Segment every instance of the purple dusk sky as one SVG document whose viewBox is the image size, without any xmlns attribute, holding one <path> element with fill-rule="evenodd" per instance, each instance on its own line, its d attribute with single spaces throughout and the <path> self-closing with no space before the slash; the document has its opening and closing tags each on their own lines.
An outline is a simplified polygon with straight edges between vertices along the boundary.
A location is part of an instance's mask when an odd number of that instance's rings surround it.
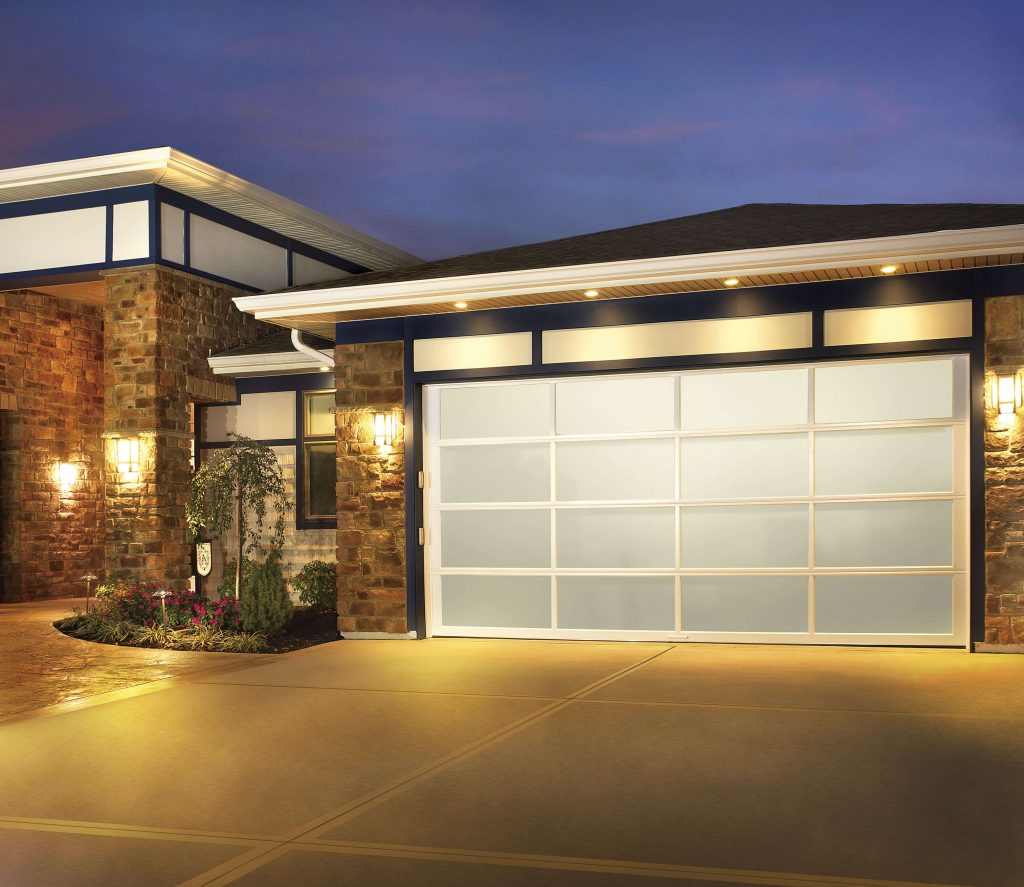
<svg viewBox="0 0 1024 887">
<path fill-rule="evenodd" d="M 749 202 L 1024 202 L 1024 6 L 1018 2 L 807 0 L 516 0 L 468 2 L 281 2 L 218 0 L 166 4 L 0 0 L 5 45 L 0 56 L 0 168 L 162 145 L 173 146 L 430 259 L 694 213 Z"/>
</svg>

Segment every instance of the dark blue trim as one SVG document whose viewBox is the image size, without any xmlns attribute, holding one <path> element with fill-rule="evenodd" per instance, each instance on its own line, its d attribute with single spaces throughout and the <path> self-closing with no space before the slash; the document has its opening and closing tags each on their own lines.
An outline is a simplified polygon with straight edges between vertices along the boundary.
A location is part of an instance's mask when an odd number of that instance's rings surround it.
<svg viewBox="0 0 1024 887">
<path fill-rule="evenodd" d="M 113 261 L 114 222 L 113 204 L 108 204 L 105 209 L 105 264 L 110 265 Z"/>
<path fill-rule="evenodd" d="M 419 474 L 423 469 L 422 385 L 413 383 L 413 349 L 407 340 L 403 353 L 404 393 L 404 439 L 406 506 L 405 513 L 406 559 L 407 626 L 421 638 L 426 636 L 425 578 L 424 549 L 419 543 L 419 529 L 424 526 L 424 496 L 418 482 Z"/>
<path fill-rule="evenodd" d="M 185 269 L 191 267 L 191 213 L 187 211 L 183 211 L 183 251 L 182 255 Z"/>
<path fill-rule="evenodd" d="M 986 592 L 986 561 L 985 448 L 985 300 L 984 291 L 974 290 L 973 294 L 972 317 L 974 334 L 970 357 L 969 485 L 969 543 L 968 547 L 970 584 L 969 627 L 970 638 L 973 643 L 985 642 Z"/>
<path fill-rule="evenodd" d="M 160 211 L 160 205 L 156 198 L 155 192 L 152 189 L 147 199 L 149 212 L 148 216 L 149 226 L 149 234 L 150 256 L 155 259 L 160 256 L 162 248 L 162 235 Z"/>
<path fill-rule="evenodd" d="M 335 325 L 335 344 L 360 344 L 401 340 L 405 338 L 406 318 L 390 318 L 376 320 L 362 321 L 340 322 Z"/>
<path fill-rule="evenodd" d="M 286 250 L 286 286 L 290 288 L 293 284 L 294 278 L 294 273 L 293 264 L 294 252 L 290 245 Z"/>
<path fill-rule="evenodd" d="M 71 282 L 80 282 L 100 279 L 99 271 L 155 264 L 151 256 L 130 259 L 81 265 L 56 267 L 48 269 L 34 269 L 23 272 L 11 272 L 0 275 L 0 290 L 22 289 Z"/>
</svg>

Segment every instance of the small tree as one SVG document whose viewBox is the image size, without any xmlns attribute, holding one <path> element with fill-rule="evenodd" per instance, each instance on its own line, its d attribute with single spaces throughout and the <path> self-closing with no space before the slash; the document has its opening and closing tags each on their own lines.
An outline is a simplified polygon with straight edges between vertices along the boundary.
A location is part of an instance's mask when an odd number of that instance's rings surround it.
<svg viewBox="0 0 1024 887">
<path fill-rule="evenodd" d="M 271 448 L 244 436 L 230 433 L 231 445 L 216 452 L 212 459 L 202 464 L 192 477 L 189 501 L 186 506 L 186 521 L 194 540 L 203 527 L 215 539 L 233 526 L 237 527 L 235 598 L 239 598 L 242 586 L 242 568 L 246 555 L 258 551 L 263 552 L 262 537 L 268 512 L 268 499 L 277 516 L 271 528 L 271 545 L 279 549 L 284 543 L 285 516 L 293 504 L 287 500 L 281 467 Z"/>
</svg>

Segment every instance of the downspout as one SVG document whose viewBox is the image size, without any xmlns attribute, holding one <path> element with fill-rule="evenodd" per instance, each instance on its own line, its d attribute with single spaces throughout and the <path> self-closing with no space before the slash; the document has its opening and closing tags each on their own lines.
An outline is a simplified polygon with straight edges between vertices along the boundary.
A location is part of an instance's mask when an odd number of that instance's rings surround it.
<svg viewBox="0 0 1024 887">
<path fill-rule="evenodd" d="M 323 365 L 333 369 L 335 365 L 334 359 L 307 345 L 301 339 L 301 331 L 297 329 L 292 329 L 291 334 L 291 341 L 296 350 L 313 358 Z"/>
</svg>

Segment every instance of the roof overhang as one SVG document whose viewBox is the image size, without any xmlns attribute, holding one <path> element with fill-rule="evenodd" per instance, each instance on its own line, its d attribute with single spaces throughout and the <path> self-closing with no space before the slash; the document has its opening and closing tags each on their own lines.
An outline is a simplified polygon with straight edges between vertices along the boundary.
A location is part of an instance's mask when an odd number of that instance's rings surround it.
<svg viewBox="0 0 1024 887">
<path fill-rule="evenodd" d="M 151 149 L 0 170 L 0 204 L 145 184 L 158 184 L 304 243 L 375 270 L 393 269 L 422 261 L 412 255 L 284 197 L 169 147 Z"/>
<path fill-rule="evenodd" d="M 978 257 L 999 258 L 982 264 L 1020 262 L 1024 247 L 1024 225 L 943 231 L 909 235 L 555 267 L 424 280 L 317 288 L 239 297 L 234 300 L 238 308 L 262 320 L 326 334 L 328 325 L 340 321 L 432 313 L 453 309 L 452 301 L 465 301 L 469 308 L 511 307 L 515 304 L 538 304 L 582 298 L 581 289 L 599 289 L 604 297 L 621 297 L 683 291 L 724 289 L 723 279 L 737 277 L 743 287 L 878 275 L 883 264 L 897 264 L 901 271 L 926 271 L 975 266 Z"/>
<path fill-rule="evenodd" d="M 323 364 L 312 357 L 297 351 L 226 356 L 212 356 L 206 359 L 214 375 L 229 375 L 235 377 L 279 375 L 322 371 Z M 333 350 L 322 350 L 321 353 L 328 358 L 333 358 Z"/>
</svg>

